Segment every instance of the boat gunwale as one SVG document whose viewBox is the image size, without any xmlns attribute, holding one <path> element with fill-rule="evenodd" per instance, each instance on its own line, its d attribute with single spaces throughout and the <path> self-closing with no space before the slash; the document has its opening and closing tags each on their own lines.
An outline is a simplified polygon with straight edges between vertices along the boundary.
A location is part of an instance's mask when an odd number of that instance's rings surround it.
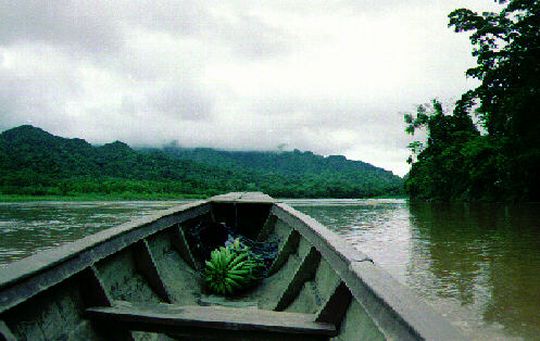
<svg viewBox="0 0 540 341">
<path fill-rule="evenodd" d="M 0 268 L 0 313 L 12 308 L 43 291 L 84 270 L 100 260 L 160 231 L 210 212 L 213 203 L 248 204 L 254 203 L 271 205 L 271 213 L 286 223 L 310 243 L 332 267 L 357 301 L 363 306 L 381 331 L 389 333 L 388 337 L 399 335 L 423 339 L 463 339 L 462 335 L 450 323 L 437 313 L 408 288 L 401 284 L 376 264 L 365 254 L 357 250 L 343 238 L 320 223 L 313 218 L 269 197 L 252 196 L 255 200 L 242 200 L 243 193 L 234 193 L 235 196 L 220 196 L 176 206 L 152 215 L 116 226 L 59 247 L 47 250 Z"/>
<path fill-rule="evenodd" d="M 12 289 L 28 293 L 23 297 L 4 295 L 0 296 L 0 313 L 9 309 L 21 302 L 55 284 L 85 269 L 100 260 L 160 231 L 207 213 L 211 211 L 211 202 L 207 200 L 182 204 L 154 214 L 127 222 L 101 231 L 78 240 L 57 247 L 42 251 L 18 261 L 11 263 L 0 269 L 0 290 L 4 294 Z M 33 288 L 40 288 L 35 292 L 29 292 L 30 288 L 17 288 L 21 285 L 29 285 Z M 59 267 L 65 267 L 67 271 L 60 271 Z"/>
<path fill-rule="evenodd" d="M 240 204 L 244 203 L 249 204 L 273 204 L 279 201 L 264 193 L 260 192 L 232 192 L 227 194 L 217 195 L 212 197 L 207 200 L 215 203 L 227 203 Z"/>
<path fill-rule="evenodd" d="M 346 285 L 356 300 L 362 304 L 368 313 L 381 330 L 392 330 L 392 334 L 386 337 L 401 336 L 405 333 L 416 338 L 431 340 L 438 339 L 463 340 L 464 336 L 452 325 L 410 289 L 399 282 L 366 255 L 349 244 L 344 239 L 310 216 L 303 213 L 284 203 L 276 203 L 272 209 L 272 213 L 295 229 L 312 245 L 321 253 L 322 258 L 326 260 Z M 381 322 L 389 321 L 387 317 L 391 317 L 390 321 L 394 320 L 401 321 L 397 326 L 394 322 L 382 326 Z M 382 305 L 383 309 L 377 309 Z"/>
</svg>

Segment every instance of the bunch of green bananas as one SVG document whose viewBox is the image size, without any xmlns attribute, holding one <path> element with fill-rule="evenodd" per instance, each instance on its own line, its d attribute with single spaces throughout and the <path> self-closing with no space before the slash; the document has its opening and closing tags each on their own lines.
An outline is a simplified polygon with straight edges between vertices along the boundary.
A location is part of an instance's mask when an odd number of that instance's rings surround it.
<svg viewBox="0 0 540 341">
<path fill-rule="evenodd" d="M 236 242 L 231 244 L 226 247 L 221 247 L 212 251 L 210 259 L 205 262 L 206 264 L 203 275 L 205 283 L 212 292 L 222 295 L 230 295 L 248 286 L 257 280 L 257 273 L 261 267 L 261 262 L 250 255 L 249 249 L 245 246 L 241 246 Z"/>
</svg>

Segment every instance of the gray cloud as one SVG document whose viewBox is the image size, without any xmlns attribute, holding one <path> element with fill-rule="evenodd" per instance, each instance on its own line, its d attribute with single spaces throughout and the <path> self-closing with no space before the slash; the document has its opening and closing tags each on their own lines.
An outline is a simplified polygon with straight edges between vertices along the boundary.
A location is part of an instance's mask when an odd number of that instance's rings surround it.
<svg viewBox="0 0 540 341">
<path fill-rule="evenodd" d="M 113 21 L 109 13 L 99 3 L 87 2 L 77 2 L 61 0 L 55 1 L 42 1 L 38 0 L 18 1 L 5 0 L 0 2 L 0 12 L 3 18 L 0 22 L 0 44 L 5 45 L 33 42 L 40 42 L 65 47 L 70 51 L 77 50 L 98 53 L 113 51 L 120 47 L 122 43 L 120 27 Z"/>
<path fill-rule="evenodd" d="M 140 25 L 153 30 L 168 32 L 176 36 L 189 36 L 207 40 L 215 44 L 222 44 L 228 46 L 234 52 L 248 58 L 259 58 L 289 52 L 291 45 L 295 39 L 294 34 L 271 25 L 256 15 L 244 13 L 232 3 L 219 4 L 210 2 L 190 1 L 167 1 L 159 3 L 152 1 L 145 1 L 134 4 L 132 2 L 125 5 L 129 9 L 126 15 L 131 24 Z M 233 10 L 227 16 L 216 13 L 216 8 L 220 6 Z"/>
<path fill-rule="evenodd" d="M 453 98 L 475 84 L 465 80 L 463 73 L 472 61 L 467 37 L 448 31 L 446 14 L 454 7 L 478 6 L 476 0 L 461 0 L 455 3 L 433 2 L 425 0 L 401 1 L 303 0 L 284 2 L 166 0 L 116 1 L 0 1 L 0 129 L 31 123 L 59 135 L 81 137 L 97 144 L 119 139 L 135 145 L 161 144 L 175 139 L 185 146 L 206 146 L 233 149 L 275 150 L 279 144 L 324 154 L 342 154 L 389 168 L 401 174 L 407 171 L 405 146 L 411 139 L 403 133 L 402 111 L 413 110 L 414 104 L 426 102 L 433 97 Z"/>
<path fill-rule="evenodd" d="M 211 13 L 212 4 L 195 1 L 146 1 L 84 2 L 63 0 L 55 1 L 32 0 L 26 1 L 12 1 L 6 0 L 0 2 L 0 13 L 4 14 L 0 23 L 0 44 L 7 46 L 20 43 L 39 42 L 64 47 L 70 52 L 119 53 L 122 46 L 129 43 L 126 39 L 125 32 L 135 28 L 166 32 L 177 37 L 197 37 L 211 42 L 228 46 L 237 54 L 250 58 L 259 58 L 289 52 L 289 43 L 295 40 L 293 35 L 270 25 L 254 15 L 236 13 L 228 18 Z"/>
<path fill-rule="evenodd" d="M 223 41 L 231 47 L 234 52 L 242 56 L 252 59 L 264 58 L 288 54 L 291 50 L 295 38 L 294 34 L 270 25 L 257 16 L 249 15 L 240 15 L 234 22 L 228 21 L 219 22 L 209 33 L 216 40 Z"/>
<path fill-rule="evenodd" d="M 148 110 L 168 115 L 176 119 L 191 120 L 199 120 L 208 119 L 212 111 L 214 104 L 213 99 L 202 90 L 195 85 L 189 86 L 184 84 L 165 87 L 156 91 L 148 95 L 150 104 Z"/>
<path fill-rule="evenodd" d="M 128 0 L 126 1 L 116 2 L 111 6 L 116 6 L 117 10 L 121 10 L 127 22 L 133 26 L 141 26 L 152 30 L 172 32 L 176 35 L 193 35 L 200 34 L 209 24 L 212 20 L 212 16 L 208 9 L 212 3 L 192 0 L 168 0 L 164 1 L 142 0 L 134 2 Z"/>
<path fill-rule="evenodd" d="M 85 93 L 77 79 L 76 71 L 71 63 L 59 59 L 54 63 L 50 63 L 48 59 L 38 58 L 42 54 L 47 54 L 49 49 L 41 47 L 36 48 L 25 48 L 25 53 L 36 57 L 32 62 L 24 63 L 15 69 L 3 67 L 0 63 L 0 122 L 5 126 L 11 126 L 28 123 L 50 127 L 54 126 L 61 127 L 66 100 L 77 98 Z"/>
</svg>

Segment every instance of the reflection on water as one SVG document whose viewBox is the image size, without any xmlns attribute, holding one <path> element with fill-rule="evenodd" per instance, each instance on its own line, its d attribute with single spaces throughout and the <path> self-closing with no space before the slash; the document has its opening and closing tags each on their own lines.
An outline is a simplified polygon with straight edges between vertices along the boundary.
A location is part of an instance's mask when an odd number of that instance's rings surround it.
<svg viewBox="0 0 540 341">
<path fill-rule="evenodd" d="M 411 238 L 410 234 L 408 209 L 403 200 L 343 200 L 335 199 L 330 201 L 326 200 L 294 200 L 286 201 L 291 205 L 316 219 L 337 233 L 341 235 L 358 249 L 368 255 L 377 263 L 382 266 L 400 281 L 405 282 L 407 276 L 404 261 L 410 258 L 410 247 L 409 242 Z"/>
<path fill-rule="evenodd" d="M 21 203 L 0 203 L 0 265 L 28 256 L 33 253 L 79 239 L 107 228 L 153 213 L 157 210 L 167 209 L 182 202 L 165 202 L 43 202 Z"/>
<path fill-rule="evenodd" d="M 411 264 L 409 268 L 410 276 L 408 283 L 428 295 L 453 299 L 479 313 L 485 323 L 495 323 L 504 327 L 507 332 L 524 336 L 531 339 L 540 337 L 540 236 L 540 205 L 532 204 L 517 206 L 509 206 L 500 204 L 484 205 L 457 205 L 411 204 L 410 208 L 414 250 Z"/>
<path fill-rule="evenodd" d="M 289 204 L 312 216 L 338 233 L 384 268 L 398 280 L 412 289 L 472 338 L 486 340 L 511 338 L 540 339 L 540 204 L 513 206 L 499 204 L 470 205 L 462 204 L 410 204 L 403 200 L 352 200 L 286 200 Z M 80 238 L 106 228 L 179 204 L 179 202 L 116 202 L 58 203 L 34 203 L 0 204 L 0 263 L 6 263 L 38 251 Z"/>
<path fill-rule="evenodd" d="M 540 339 L 540 239 L 540 204 L 513 206 L 501 204 L 484 204 L 480 205 L 409 203 L 397 200 L 347 200 L 341 205 L 338 200 L 327 204 L 322 200 L 311 206 L 308 200 L 291 202 L 296 208 L 312 216 L 342 235 L 360 250 L 369 255 L 398 280 L 410 287 L 472 338 L 486 340 L 519 337 L 530 339 Z"/>
</svg>

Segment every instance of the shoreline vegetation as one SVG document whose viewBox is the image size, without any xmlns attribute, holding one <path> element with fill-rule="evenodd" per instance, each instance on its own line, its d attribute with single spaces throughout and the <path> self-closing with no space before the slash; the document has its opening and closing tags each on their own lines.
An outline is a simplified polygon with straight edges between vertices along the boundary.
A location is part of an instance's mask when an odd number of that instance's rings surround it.
<svg viewBox="0 0 540 341">
<path fill-rule="evenodd" d="M 419 130 L 425 131 L 425 139 L 415 141 L 409 144 L 411 155 L 408 161 L 412 166 L 405 183 L 405 190 L 411 199 L 432 201 L 537 202 L 540 196 L 540 114 L 540 0 L 503 0 L 498 2 L 504 5 L 498 13 L 491 12 L 477 13 L 465 8 L 458 9 L 449 14 L 449 26 L 456 32 L 469 32 L 473 55 L 478 63 L 466 71 L 466 76 L 481 81 L 477 88 L 466 92 L 452 107 L 443 106 L 443 101 L 435 99 L 430 103 L 418 106 L 416 112 L 405 114 L 406 132 L 413 135 Z"/>
<path fill-rule="evenodd" d="M 146 194 L 134 193 L 122 193 L 106 194 L 94 193 L 63 195 L 31 195 L 3 194 L 0 193 L 0 203 L 35 202 L 81 202 L 104 201 L 110 202 L 119 201 L 166 201 L 189 200 L 206 199 L 214 194 L 205 195 L 203 194 L 187 194 L 165 193 Z M 386 195 L 362 198 L 353 198 L 356 199 L 408 199 L 405 195 Z M 297 199 L 353 199 L 351 198 L 294 198 Z"/>
<path fill-rule="evenodd" d="M 0 203 L 33 202 L 80 202 L 103 201 L 171 201 L 191 199 L 203 199 L 208 197 L 204 195 L 194 194 L 159 193 L 153 194 L 126 193 L 102 194 L 98 193 L 87 193 L 83 194 L 61 195 L 30 195 L 8 194 L 0 194 Z"/>
<path fill-rule="evenodd" d="M 25 125 L 4 131 L 0 135 L 0 193 L 2 201 L 45 200 L 169 200 L 189 198 L 204 198 L 227 192 L 261 191 L 276 198 L 365 198 L 379 196 L 393 196 L 403 194 L 403 179 L 391 172 L 364 162 L 349 160 L 340 155 L 321 156 L 307 151 L 226 151 L 207 148 L 185 149 L 174 143 L 158 148 L 135 149 L 119 141 L 96 147 L 81 139 L 69 139 L 53 135 L 37 127 Z"/>
</svg>

